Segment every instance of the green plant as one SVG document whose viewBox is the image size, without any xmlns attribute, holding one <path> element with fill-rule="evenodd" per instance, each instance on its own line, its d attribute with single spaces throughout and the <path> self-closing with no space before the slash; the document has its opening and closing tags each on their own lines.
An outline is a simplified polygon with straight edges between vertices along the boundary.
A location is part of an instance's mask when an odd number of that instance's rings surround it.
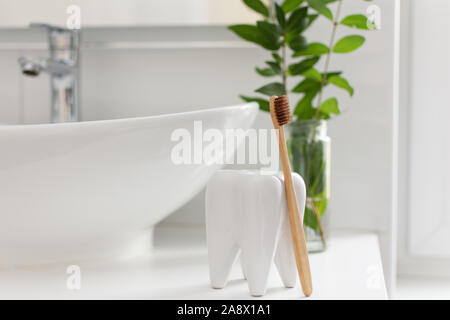
<svg viewBox="0 0 450 320">
<path fill-rule="evenodd" d="M 352 97 L 355 91 L 346 78 L 342 77 L 342 71 L 329 71 L 332 54 L 344 54 L 352 52 L 364 44 L 366 38 L 357 34 L 350 34 L 336 41 L 336 29 L 341 26 L 365 30 L 374 29 L 374 24 L 361 14 L 355 14 L 340 18 L 343 0 L 284 0 L 281 5 L 273 1 L 268 1 L 268 7 L 262 0 L 242 0 L 249 7 L 263 16 L 255 25 L 233 25 L 228 28 L 245 40 L 252 42 L 270 51 L 270 60 L 266 61 L 266 67 L 256 67 L 256 71 L 260 76 L 280 79 L 254 90 L 260 94 L 266 96 L 292 94 L 301 95 L 293 111 L 293 120 L 302 120 L 291 125 L 291 136 L 287 143 L 293 170 L 301 174 L 307 187 L 307 201 L 305 211 L 304 226 L 319 234 L 325 249 L 326 237 L 322 221 L 328 207 L 329 197 L 328 143 L 316 137 L 316 133 L 321 121 L 340 114 L 337 97 L 331 97 L 324 100 L 324 91 L 327 86 L 332 85 L 344 90 Z M 308 42 L 304 34 L 320 15 L 331 22 L 331 34 L 328 44 L 317 42 Z M 242 99 L 248 102 L 257 102 L 263 111 L 269 111 L 269 100 L 264 97 L 252 97 L 241 95 Z M 321 73 L 315 66 L 325 56 L 324 66 Z M 299 79 L 295 86 L 288 88 L 288 78 Z M 335 2 L 336 8 L 334 15 L 330 8 Z"/>
<path fill-rule="evenodd" d="M 342 75 L 342 71 L 329 71 L 330 61 L 332 53 L 341 54 L 349 53 L 361 47 L 365 41 L 364 37 L 356 34 L 348 35 L 335 42 L 337 26 L 343 26 L 365 30 L 370 30 L 373 24 L 363 14 L 353 14 L 340 19 L 341 8 L 343 0 L 285 0 L 280 6 L 272 0 L 267 5 L 261 0 L 242 0 L 251 9 L 262 15 L 262 19 L 257 21 L 255 25 L 245 24 L 233 25 L 228 28 L 242 38 L 271 51 L 271 58 L 266 62 L 266 67 L 256 67 L 256 72 L 263 77 L 278 77 L 279 81 L 272 82 L 255 90 L 256 92 L 266 96 L 276 95 L 280 96 L 290 93 L 302 95 L 300 100 L 296 103 L 293 113 L 295 119 L 303 120 L 316 119 L 328 119 L 333 115 L 340 114 L 337 97 L 331 97 L 323 101 L 323 91 L 330 84 L 347 91 L 349 95 L 353 97 L 354 89 Z M 331 22 L 331 35 L 328 45 L 320 42 L 308 42 L 304 34 L 307 29 L 316 21 L 319 16 L 322 16 Z M 263 111 L 269 111 L 269 103 L 267 98 L 261 97 L 252 97 L 241 95 L 242 100 L 249 102 L 257 102 Z M 299 77 L 300 81 L 292 88 L 288 88 L 288 77 Z M 315 67 L 323 55 L 325 58 L 324 70 L 320 73 Z M 337 3 L 335 15 L 330 8 L 331 3 Z M 288 65 L 288 53 L 291 57 Z"/>
</svg>

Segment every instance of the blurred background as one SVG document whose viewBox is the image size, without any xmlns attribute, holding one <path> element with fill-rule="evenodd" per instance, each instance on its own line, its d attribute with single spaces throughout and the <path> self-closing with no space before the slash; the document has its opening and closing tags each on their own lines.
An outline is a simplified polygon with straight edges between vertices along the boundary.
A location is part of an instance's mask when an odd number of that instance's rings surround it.
<svg viewBox="0 0 450 320">
<path fill-rule="evenodd" d="M 450 298 L 450 244 L 450 172 L 447 168 L 450 158 L 446 119 L 448 113 L 450 76 L 448 58 L 450 51 L 450 3 L 446 0 L 375 0 L 370 2 L 359 0 L 344 0 L 343 15 L 357 12 L 366 13 L 370 4 L 379 7 L 381 29 L 366 34 L 367 41 L 356 55 L 334 55 L 331 63 L 338 69 L 344 69 L 356 92 L 354 98 L 339 95 L 344 114 L 329 123 L 329 134 L 332 139 L 332 229 L 371 230 L 379 235 L 386 281 L 392 298 Z M 131 0 L 127 1 L 109 0 L 39 0 L 0 0 L 0 123 L 9 124 L 47 123 L 50 116 L 49 77 L 44 74 L 32 79 L 21 74 L 17 61 L 18 56 L 48 56 L 48 46 L 45 30 L 27 28 L 30 22 L 43 22 L 66 26 L 69 5 L 77 5 L 81 10 L 81 120 L 92 120 L 144 116 L 239 104 L 239 94 L 249 93 L 266 82 L 253 71 L 267 59 L 267 52 L 238 38 L 226 28 L 229 24 L 254 22 L 257 17 L 238 0 Z M 168 225 L 198 226 L 204 223 L 203 193 L 161 223 Z M 318 22 L 307 32 L 317 39 L 329 39 L 330 24 Z M 268 114 L 260 112 L 256 126 L 270 129 L 271 123 Z"/>
</svg>

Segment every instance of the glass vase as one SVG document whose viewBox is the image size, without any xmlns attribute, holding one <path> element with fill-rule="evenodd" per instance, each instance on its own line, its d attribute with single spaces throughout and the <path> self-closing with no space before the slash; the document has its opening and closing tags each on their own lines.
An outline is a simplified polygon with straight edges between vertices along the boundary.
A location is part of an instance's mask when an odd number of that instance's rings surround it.
<svg viewBox="0 0 450 320">
<path fill-rule="evenodd" d="M 330 139 L 327 135 L 327 123 L 323 120 L 297 120 L 288 125 L 287 137 L 289 154 L 292 170 L 300 174 L 303 178 L 306 184 L 307 194 L 305 213 L 303 222 L 305 235 L 309 252 L 320 252 L 326 250 L 329 231 L 329 219 L 330 181 Z"/>
</svg>

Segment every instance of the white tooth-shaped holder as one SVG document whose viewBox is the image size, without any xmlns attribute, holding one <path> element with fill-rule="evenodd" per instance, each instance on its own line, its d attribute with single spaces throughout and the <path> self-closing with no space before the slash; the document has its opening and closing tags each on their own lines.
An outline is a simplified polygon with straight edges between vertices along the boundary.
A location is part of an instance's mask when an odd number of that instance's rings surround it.
<svg viewBox="0 0 450 320">
<path fill-rule="evenodd" d="M 206 227 L 211 287 L 220 289 L 225 287 L 232 267 L 240 254 L 243 273 L 248 282 L 250 294 L 254 296 L 263 296 L 266 291 L 269 272 L 273 261 L 276 266 L 285 287 L 295 287 L 297 280 L 297 272 L 286 202 L 284 183 L 282 174 L 269 175 L 259 171 L 231 170 L 219 170 L 211 177 L 206 190 Z M 293 173 L 293 181 L 300 212 L 304 212 L 306 197 L 306 190 L 304 182 L 300 175 Z"/>
</svg>

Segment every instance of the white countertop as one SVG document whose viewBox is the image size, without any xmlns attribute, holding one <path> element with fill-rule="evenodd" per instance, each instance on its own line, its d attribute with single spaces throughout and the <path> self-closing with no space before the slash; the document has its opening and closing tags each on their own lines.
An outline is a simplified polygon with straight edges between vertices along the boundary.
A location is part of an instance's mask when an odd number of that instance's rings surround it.
<svg viewBox="0 0 450 320">
<path fill-rule="evenodd" d="M 249 295 L 247 285 L 237 263 L 233 268 L 228 285 L 222 290 L 211 289 L 209 285 L 207 254 L 203 229 L 183 227 L 165 227 L 156 228 L 154 252 L 150 257 L 118 262 L 108 261 L 80 264 L 81 272 L 81 290 L 68 290 L 66 284 L 67 280 L 66 265 L 39 267 L 0 269 L 0 299 L 256 299 Z M 327 252 L 310 255 L 314 291 L 310 299 L 386 299 L 387 295 L 383 275 L 378 239 L 374 233 L 346 232 L 334 232 L 330 240 Z M 303 298 L 299 288 L 287 289 L 283 287 L 275 268 L 272 269 L 269 279 L 267 294 L 262 298 L 269 299 L 292 299 Z"/>
</svg>

